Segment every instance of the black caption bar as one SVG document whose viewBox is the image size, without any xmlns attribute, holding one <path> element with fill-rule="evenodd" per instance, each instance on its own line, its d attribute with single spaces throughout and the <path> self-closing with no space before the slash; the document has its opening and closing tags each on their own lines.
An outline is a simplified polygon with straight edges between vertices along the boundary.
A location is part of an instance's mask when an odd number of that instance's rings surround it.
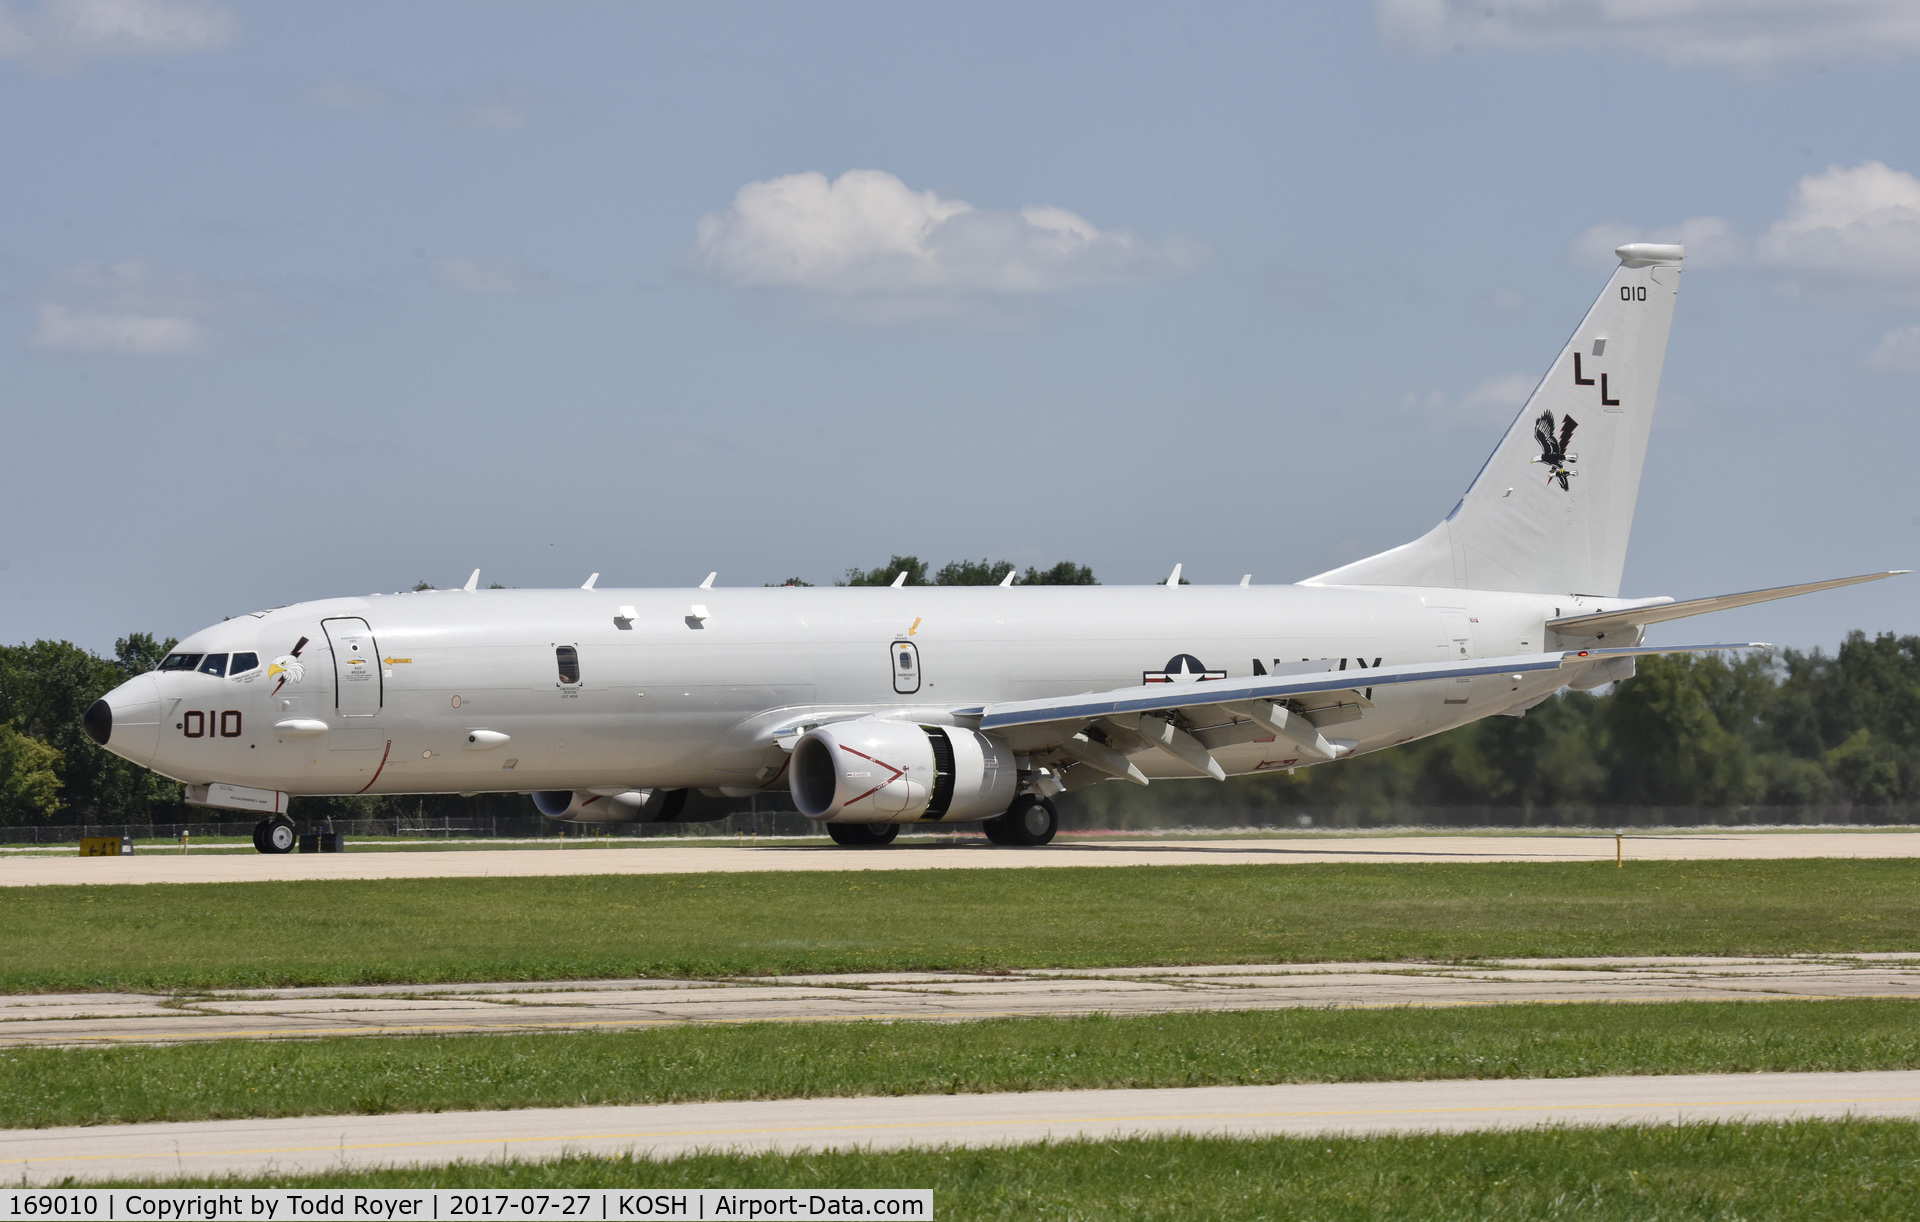
<svg viewBox="0 0 1920 1222">
<path fill-rule="evenodd" d="M 577 1219 L 583 1222 L 616 1222 L 623 1219 L 672 1219 L 699 1222 L 781 1219 L 925 1219 L 933 1217 L 933 1193 L 929 1189 L 761 1190 L 555 1190 L 514 1192 L 432 1189 L 267 1189 L 233 1190 L 167 1189 L 21 1189 L 0 1192 L 0 1220 L 33 1219 L 37 1222 L 442 1222 L 516 1222 Z"/>
</svg>

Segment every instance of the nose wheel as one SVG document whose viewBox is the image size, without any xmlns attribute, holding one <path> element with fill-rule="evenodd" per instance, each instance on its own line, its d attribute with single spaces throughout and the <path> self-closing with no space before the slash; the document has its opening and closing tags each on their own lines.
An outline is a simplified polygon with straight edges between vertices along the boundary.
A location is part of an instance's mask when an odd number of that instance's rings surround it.
<svg viewBox="0 0 1920 1222">
<path fill-rule="evenodd" d="M 826 828 L 831 838 L 838 844 L 851 847 L 877 847 L 891 843 L 898 835 L 899 825 L 891 823 L 827 823 Z"/>
<path fill-rule="evenodd" d="M 293 851 L 297 843 L 297 833 L 291 820 L 284 816 L 275 816 L 256 825 L 253 834 L 253 842 L 258 852 L 269 854 L 284 854 Z"/>
<path fill-rule="evenodd" d="M 992 843 L 1005 846 L 1035 847 L 1047 844 L 1055 837 L 1058 821 L 1056 809 L 1049 799 L 1028 793 L 1017 798 L 1006 813 L 983 824 L 982 829 Z"/>
</svg>

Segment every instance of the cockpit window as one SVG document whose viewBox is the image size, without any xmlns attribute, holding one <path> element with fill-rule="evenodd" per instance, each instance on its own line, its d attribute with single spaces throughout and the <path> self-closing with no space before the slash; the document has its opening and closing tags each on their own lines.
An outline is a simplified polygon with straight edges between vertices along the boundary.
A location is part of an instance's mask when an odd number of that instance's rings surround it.
<svg viewBox="0 0 1920 1222">
<path fill-rule="evenodd" d="M 202 673 L 218 676 L 224 675 L 228 658 L 227 654 L 208 654 L 197 669 Z"/>
<path fill-rule="evenodd" d="M 257 654 L 250 652 L 233 654 L 229 668 L 229 676 L 239 675 L 258 668 L 259 663 Z"/>
<path fill-rule="evenodd" d="M 197 654 L 175 653 L 167 656 L 158 668 L 162 671 L 191 671 L 197 668 L 203 655 Z"/>
<path fill-rule="evenodd" d="M 575 646 L 558 646 L 556 650 L 556 654 L 559 682 L 564 685 L 571 685 L 580 683 L 580 669 L 577 650 Z"/>
</svg>

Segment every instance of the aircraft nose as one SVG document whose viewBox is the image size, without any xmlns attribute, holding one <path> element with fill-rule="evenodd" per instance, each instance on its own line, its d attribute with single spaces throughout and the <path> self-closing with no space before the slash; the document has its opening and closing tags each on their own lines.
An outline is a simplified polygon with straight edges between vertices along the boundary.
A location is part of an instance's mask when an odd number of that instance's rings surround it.
<svg viewBox="0 0 1920 1222">
<path fill-rule="evenodd" d="M 130 679 L 89 706 L 82 718 L 83 729 L 94 742 L 120 756 L 143 766 L 150 765 L 157 751 L 159 738 L 160 695 L 158 682 L 151 673 Z"/>
<path fill-rule="evenodd" d="M 95 743 L 103 747 L 107 745 L 111 737 L 113 722 L 112 706 L 104 699 L 98 699 L 85 712 L 82 720 L 84 730 Z"/>
</svg>

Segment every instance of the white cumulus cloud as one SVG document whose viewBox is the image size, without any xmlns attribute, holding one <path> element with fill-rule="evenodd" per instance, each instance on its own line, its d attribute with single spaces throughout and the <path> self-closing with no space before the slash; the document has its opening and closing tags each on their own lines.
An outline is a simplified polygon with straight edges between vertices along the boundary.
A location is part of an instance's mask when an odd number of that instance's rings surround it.
<svg viewBox="0 0 1920 1222">
<path fill-rule="evenodd" d="M 54 351 L 153 355 L 182 354 L 202 349 L 207 338 L 201 324 L 190 317 L 108 312 L 46 303 L 39 307 L 39 320 L 31 341 L 35 347 Z"/>
<path fill-rule="evenodd" d="M 137 257 L 106 263 L 84 263 L 63 270 L 46 284 L 37 308 L 38 322 L 29 340 L 34 347 L 55 351 L 144 355 L 169 355 L 201 351 L 214 339 L 206 316 L 241 305 L 246 297 L 229 288 L 219 288 L 192 274 L 165 270 L 149 260 Z"/>
<path fill-rule="evenodd" d="M 1796 187 L 1787 213 L 1763 235 L 1756 246 L 1763 262 L 1819 278 L 1893 287 L 1920 293 L 1920 179 L 1874 160 L 1852 168 L 1830 167 L 1822 174 L 1803 177 Z"/>
<path fill-rule="evenodd" d="M 1407 392 L 1403 404 L 1404 413 L 1441 429 L 1481 429 L 1510 423 L 1538 385 L 1538 375 L 1515 372 L 1485 379 L 1464 395 L 1456 398 L 1437 390 L 1425 393 Z"/>
<path fill-rule="evenodd" d="M 697 256 L 709 271 L 739 286 L 789 288 L 842 296 L 934 299 L 987 295 L 1031 295 L 1084 285 L 1138 280 L 1186 273 L 1205 259 L 1200 244 L 1177 237 L 1156 245 L 1125 230 L 1104 230 L 1060 206 L 1028 206 L 1015 211 L 984 210 L 930 191 L 914 191 L 891 173 L 851 169 L 834 181 L 817 172 L 798 173 L 742 186 L 729 209 L 702 217 L 697 228 Z"/>
<path fill-rule="evenodd" d="M 1920 374 L 1920 325 L 1897 329 L 1887 333 L 1869 356 L 1868 363 L 1873 368 L 1889 372 Z"/>
<path fill-rule="evenodd" d="M 1795 185 L 1785 212 L 1756 240 L 1746 239 L 1724 217 L 1693 217 L 1675 225 L 1649 229 L 1618 223 L 1596 224 L 1571 241 L 1568 253 L 1575 263 L 1606 269 L 1614 266 L 1613 248 L 1630 241 L 1676 242 L 1686 245 L 1688 267 L 1747 266 L 1786 272 L 1825 291 L 1869 299 L 1912 299 L 1920 296 L 1920 178 L 1873 160 L 1850 168 L 1833 166 L 1818 174 L 1803 176 Z"/>
<path fill-rule="evenodd" d="M 1604 48 L 1652 55 L 1677 64 L 1706 64 L 1756 72 L 1789 61 L 1887 60 L 1920 52 L 1920 7 L 1911 0 L 1375 0 L 1376 22 L 1385 41 L 1420 54 L 1442 54 L 1456 49 L 1481 48 L 1520 52 L 1569 48 Z"/>
<path fill-rule="evenodd" d="M 224 48 L 238 36 L 238 22 L 227 9 L 201 0 L 45 0 L 30 11 L 0 2 L 0 58 L 23 61 L 45 70 L 62 70 L 93 58 L 202 52 Z"/>
</svg>

